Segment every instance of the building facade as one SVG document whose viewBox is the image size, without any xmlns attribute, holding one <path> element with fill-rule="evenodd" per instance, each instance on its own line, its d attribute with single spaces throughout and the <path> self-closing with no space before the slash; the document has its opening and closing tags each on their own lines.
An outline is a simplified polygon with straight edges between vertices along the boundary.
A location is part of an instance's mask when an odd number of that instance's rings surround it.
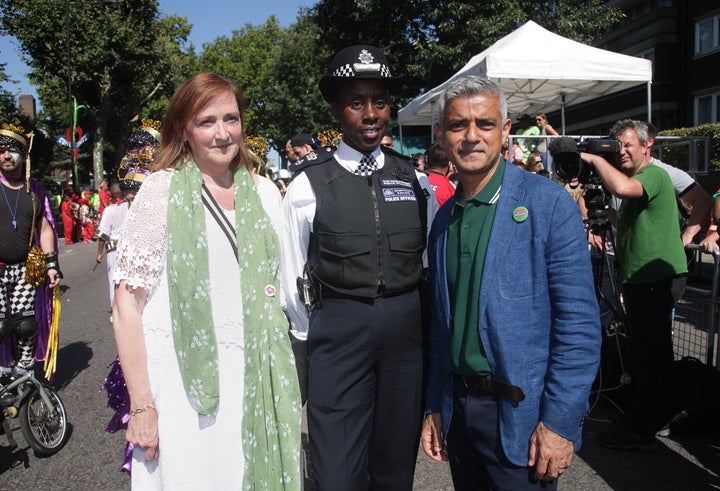
<svg viewBox="0 0 720 491">
<path fill-rule="evenodd" d="M 607 50 L 653 60 L 653 73 L 651 115 L 652 122 L 659 130 L 720 122 L 720 1 L 713 0 L 611 0 L 606 5 L 622 8 L 626 15 L 622 22 L 595 41 L 594 46 Z M 623 118 L 647 119 L 648 114 L 646 85 L 642 85 L 629 90 L 566 108 L 566 134 L 605 134 L 616 120 Z"/>
</svg>

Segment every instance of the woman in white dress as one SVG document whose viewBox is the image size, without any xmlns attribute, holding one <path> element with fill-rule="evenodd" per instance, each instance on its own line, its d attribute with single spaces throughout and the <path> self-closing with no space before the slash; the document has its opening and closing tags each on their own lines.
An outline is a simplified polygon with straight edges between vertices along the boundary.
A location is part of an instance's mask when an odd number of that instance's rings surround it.
<svg viewBox="0 0 720 491">
<path fill-rule="evenodd" d="M 113 310 L 114 332 L 130 398 L 130 418 L 125 438 L 133 444 L 132 489 L 257 489 L 280 490 L 300 489 L 301 411 L 300 397 L 286 320 L 280 306 L 278 284 L 280 195 L 273 183 L 249 172 L 250 160 L 243 142 L 243 95 L 231 79 L 211 73 L 199 73 L 183 83 L 172 98 L 162 128 L 161 146 L 155 160 L 155 172 L 145 181 L 127 217 L 120 240 L 114 278 L 117 285 Z"/>
</svg>

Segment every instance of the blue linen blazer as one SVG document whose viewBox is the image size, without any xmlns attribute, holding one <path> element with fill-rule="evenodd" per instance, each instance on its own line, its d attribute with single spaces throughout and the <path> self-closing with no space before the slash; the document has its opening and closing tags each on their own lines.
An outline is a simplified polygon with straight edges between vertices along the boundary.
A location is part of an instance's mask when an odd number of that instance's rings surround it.
<svg viewBox="0 0 720 491">
<path fill-rule="evenodd" d="M 502 447 L 508 459 L 517 466 L 527 466 L 530 436 L 540 420 L 555 433 L 573 441 L 576 452 L 580 448 L 583 418 L 588 408 L 589 391 L 596 374 L 600 356 L 601 329 L 587 242 L 578 206 L 564 189 L 549 179 L 520 170 L 507 163 L 487 250 L 479 298 L 479 333 L 494 377 L 522 388 L 526 396 L 519 404 L 499 396 L 499 422 Z M 440 209 L 433 222 L 428 249 L 432 295 L 429 366 L 425 412 L 441 412 L 445 437 L 451 423 L 453 384 L 450 341 L 451 317 L 446 268 L 446 246 L 448 225 L 455 202 L 454 196 Z M 528 215 L 524 221 L 512 217 L 524 207 Z"/>
</svg>

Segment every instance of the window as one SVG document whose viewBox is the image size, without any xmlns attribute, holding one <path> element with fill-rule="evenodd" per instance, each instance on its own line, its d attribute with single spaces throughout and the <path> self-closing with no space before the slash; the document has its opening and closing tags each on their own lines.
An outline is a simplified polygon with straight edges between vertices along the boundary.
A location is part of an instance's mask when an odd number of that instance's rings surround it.
<svg viewBox="0 0 720 491">
<path fill-rule="evenodd" d="M 720 21 L 720 17 L 717 15 L 701 20 L 696 23 L 695 34 L 695 54 L 703 54 L 717 49 L 719 45 L 718 34 L 718 29 Z"/>
<path fill-rule="evenodd" d="M 720 90 L 709 94 L 695 97 L 695 125 L 705 124 L 719 122 L 720 120 Z"/>
</svg>

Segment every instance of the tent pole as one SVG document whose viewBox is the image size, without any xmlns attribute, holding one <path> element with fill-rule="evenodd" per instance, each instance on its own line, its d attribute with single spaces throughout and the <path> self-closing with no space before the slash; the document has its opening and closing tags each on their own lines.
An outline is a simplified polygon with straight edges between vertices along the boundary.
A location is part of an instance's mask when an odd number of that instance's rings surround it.
<svg viewBox="0 0 720 491">
<path fill-rule="evenodd" d="M 431 138 L 431 143 L 435 143 L 434 133 L 435 115 L 435 106 L 436 100 L 435 102 L 434 100 L 430 102 L 431 106 L 431 124 L 430 128 Z"/>
<path fill-rule="evenodd" d="M 403 133 L 403 129 L 402 125 L 399 125 L 399 129 L 400 135 L 399 133 L 400 139 L 400 153 L 404 153 L 404 146 Z"/>
<path fill-rule="evenodd" d="M 566 129 L 565 131 L 566 126 L 565 115 L 565 93 L 561 94 L 561 127 L 562 131 L 561 134 L 565 136 Z"/>
<path fill-rule="evenodd" d="M 652 113 L 651 106 L 652 102 L 651 95 L 651 81 L 647 81 L 647 104 L 648 112 L 647 121 L 652 124 Z"/>
</svg>

